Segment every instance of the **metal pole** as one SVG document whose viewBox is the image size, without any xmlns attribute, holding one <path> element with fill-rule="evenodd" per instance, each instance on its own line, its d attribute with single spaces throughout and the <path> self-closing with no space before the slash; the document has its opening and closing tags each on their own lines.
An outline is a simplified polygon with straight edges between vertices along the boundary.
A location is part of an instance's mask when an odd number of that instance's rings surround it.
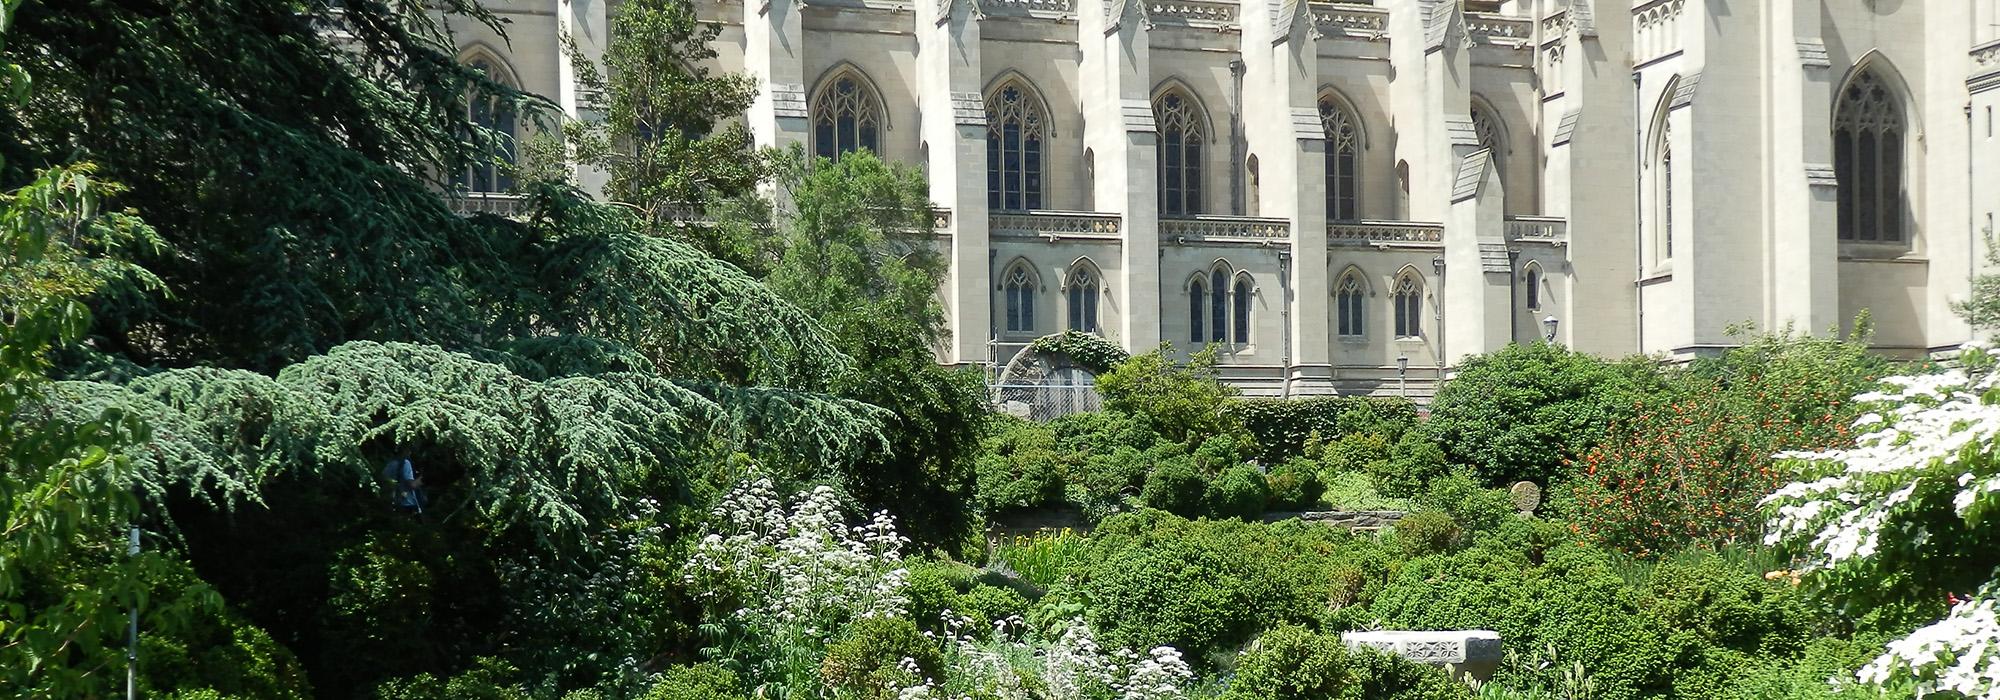
<svg viewBox="0 0 2000 700">
<path fill-rule="evenodd" d="M 135 600 L 128 610 L 128 636 L 126 694 L 127 700 L 136 700 L 136 663 L 138 655 L 138 612 Z M 140 553 L 140 529 L 136 524 L 129 527 L 128 542 L 128 556 L 135 557 Z"/>
</svg>

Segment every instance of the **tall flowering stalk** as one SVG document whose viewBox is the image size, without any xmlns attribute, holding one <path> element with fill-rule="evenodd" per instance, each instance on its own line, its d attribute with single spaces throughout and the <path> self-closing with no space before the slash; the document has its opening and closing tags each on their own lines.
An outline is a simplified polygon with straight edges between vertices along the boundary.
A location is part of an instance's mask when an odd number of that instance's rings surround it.
<svg viewBox="0 0 2000 700">
<path fill-rule="evenodd" d="M 1806 557 L 1801 573 L 1842 602 L 1855 606 L 1913 596 L 1938 595 L 1952 603 L 1947 617 L 1888 645 L 1884 653 L 1858 673 L 1860 681 L 1883 687 L 1908 687 L 1920 697 L 1941 696 L 2000 700 L 2000 558 L 2000 407 L 2000 376 L 1961 370 L 1932 375 L 1889 378 L 1885 389 L 1855 397 L 1869 410 L 1853 423 L 1862 433 L 1852 448 L 1779 454 L 1779 458 L 1799 472 L 1799 480 L 1762 499 L 1770 515 L 1767 543 L 1798 546 Z M 1968 367 L 1991 368 L 1992 357 L 1976 348 L 1963 357 Z"/>
<path fill-rule="evenodd" d="M 868 523 L 850 527 L 843 520 L 838 492 L 824 485 L 800 495 L 788 511 L 769 478 L 755 477 L 733 488 L 713 512 L 716 530 L 700 540 L 684 569 L 683 580 L 708 609 L 704 629 L 716 643 L 708 652 L 739 667 L 760 687 L 759 696 L 787 696 L 816 686 L 817 669 L 826 647 L 847 622 L 858 618 L 903 616 L 908 603 L 903 590 L 907 575 L 900 550 L 908 542 L 897 533 L 892 517 L 877 512 Z"/>
</svg>

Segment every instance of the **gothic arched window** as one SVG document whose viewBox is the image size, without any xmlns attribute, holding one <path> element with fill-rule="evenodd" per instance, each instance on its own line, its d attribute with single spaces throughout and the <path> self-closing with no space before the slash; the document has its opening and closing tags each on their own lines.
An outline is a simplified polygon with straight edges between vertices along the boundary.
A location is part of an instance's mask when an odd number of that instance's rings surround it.
<svg viewBox="0 0 2000 700">
<path fill-rule="evenodd" d="M 1046 133 L 1046 111 L 1033 94 L 1017 82 L 1010 81 L 987 98 L 986 107 L 988 124 L 987 147 L 989 208 L 997 210 L 1039 209 L 1043 207 L 1044 187 L 1044 140 Z"/>
<path fill-rule="evenodd" d="M 814 99 L 811 111 L 813 127 L 813 152 L 820 157 L 836 158 L 842 154 L 860 149 L 878 150 L 878 135 L 883 123 L 879 99 L 867 82 L 851 71 L 844 71 L 825 83 Z"/>
<path fill-rule="evenodd" d="M 1500 129 L 1493 116 L 1483 107 L 1475 103 L 1470 109 L 1470 117 L 1477 142 L 1479 148 L 1491 150 L 1496 161 L 1498 160 L 1504 147 L 1504 137 L 1500 134 Z"/>
<path fill-rule="evenodd" d="M 1396 336 L 1400 338 L 1412 338 L 1421 336 L 1422 284 L 1415 273 L 1404 273 L 1397 281 L 1392 298 L 1394 312 Z"/>
<path fill-rule="evenodd" d="M 1358 219 L 1358 168 L 1360 145 L 1359 123 L 1357 117 L 1334 98 L 1327 96 L 1319 100 L 1319 112 L 1327 143 L 1325 164 L 1326 214 L 1329 220 L 1340 221 Z"/>
<path fill-rule="evenodd" d="M 1028 265 L 1024 263 L 1016 263 L 1003 274 L 1002 287 L 1005 310 L 1005 330 L 1010 333 L 1032 333 L 1035 329 L 1035 293 L 1039 285 Z"/>
<path fill-rule="evenodd" d="M 1541 307 L 1541 288 L 1543 281 L 1543 275 L 1538 265 L 1531 264 L 1527 269 L 1524 275 L 1525 298 L 1527 310 L 1538 311 Z"/>
<path fill-rule="evenodd" d="M 1209 341 L 1217 343 L 1227 342 L 1229 299 L 1229 287 L 1226 272 L 1219 267 L 1210 273 L 1210 309 L 1211 319 Z"/>
<path fill-rule="evenodd" d="M 1189 339 L 1191 343 L 1201 343 L 1206 342 L 1207 336 L 1205 332 L 1206 322 L 1206 312 L 1207 290 L 1203 275 L 1198 275 L 1190 281 L 1188 288 L 1188 300 L 1190 335 Z"/>
<path fill-rule="evenodd" d="M 1858 73 L 1841 94 L 1834 118 L 1835 171 L 1838 184 L 1838 239 L 1867 242 L 1899 242 L 1903 240 L 1903 164 L 1905 121 L 1897 96 L 1873 69 Z"/>
<path fill-rule="evenodd" d="M 1080 262 L 1073 266 L 1065 284 L 1065 291 L 1067 295 L 1069 329 L 1087 333 L 1099 332 L 1098 306 L 1101 289 L 1101 284 L 1095 269 L 1086 263 Z"/>
<path fill-rule="evenodd" d="M 1250 342 L 1251 316 L 1254 290 L 1250 277 L 1246 275 L 1238 275 L 1234 286 L 1232 315 L 1233 313 L 1232 341 L 1237 344 L 1246 344 Z"/>
<path fill-rule="evenodd" d="M 516 163 L 517 119 L 513 107 L 497 96 L 485 94 L 473 94 L 467 104 L 469 121 L 485 132 L 478 137 L 483 141 L 490 139 L 484 152 L 463 171 L 454 177 L 455 183 L 470 193 L 504 193 L 514 189 L 513 167 Z M 470 67 L 486 75 L 489 79 L 505 84 L 512 83 L 490 62 L 481 58 L 470 63 Z"/>
<path fill-rule="evenodd" d="M 1343 337 L 1355 338 L 1365 336 L 1365 314 L 1364 307 L 1365 291 L 1360 273 L 1351 271 L 1342 277 L 1336 288 L 1337 334 Z"/>
<path fill-rule="evenodd" d="M 1159 96 L 1154 105 L 1154 113 L 1160 136 L 1160 157 L 1158 169 L 1160 212 L 1164 216 L 1182 216 L 1202 213 L 1202 149 L 1206 136 L 1198 104 L 1183 91 L 1176 89 Z"/>
</svg>

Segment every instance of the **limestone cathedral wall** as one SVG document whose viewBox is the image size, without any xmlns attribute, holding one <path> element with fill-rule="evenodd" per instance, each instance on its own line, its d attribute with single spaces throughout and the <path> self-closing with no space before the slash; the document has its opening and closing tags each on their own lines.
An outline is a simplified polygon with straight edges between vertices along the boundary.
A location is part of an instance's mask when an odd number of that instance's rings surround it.
<svg viewBox="0 0 2000 700">
<path fill-rule="evenodd" d="M 1698 354 L 1728 345 L 1732 323 L 1826 329 L 1870 309 L 1882 350 L 1912 355 L 1962 342 L 1968 331 L 1948 311 L 1982 265 L 1977 242 L 2000 198 L 1989 172 L 2000 153 L 1987 129 L 2000 74 L 1996 0 L 1573 0 L 1340 2 L 1215 0 L 696 0 L 699 15 L 722 26 L 715 68 L 754 76 L 761 95 L 746 119 L 762 145 L 814 147 L 817 102 L 838 76 L 863 85 L 879 118 L 876 151 L 929 173 L 934 201 L 950 213 L 940 239 L 954 263 L 944 295 L 955 332 L 941 359 L 959 363 L 1003 362 L 1031 339 L 1069 327 L 1079 283 L 1091 290 L 1097 332 L 1139 351 L 1163 340 L 1185 354 L 1215 337 L 1212 295 L 1197 308 L 1191 294 L 1226 279 L 1224 374 L 1253 393 L 1395 392 L 1399 358 L 1422 387 L 1463 356 L 1541 338 L 1553 316 L 1559 342 L 1600 354 Z M 1840 93 L 1866 72 L 1890 86 L 1905 121 L 1897 182 L 1901 239 L 1892 245 L 1842 239 L 1833 127 Z M 616 7 L 585 0 L 492 0 L 510 22 L 507 41 L 472 29 L 457 37 L 469 56 L 489 56 L 520 83 L 587 117 L 554 39 L 565 32 L 601 47 Z M 1042 203 L 1032 210 L 987 207 L 987 103 L 1004 85 L 1025 91 L 1041 111 Z M 1162 212 L 1158 170 L 1167 151 L 1159 104 L 1168 92 L 1184 97 L 1200 144 L 1199 214 Z M 1353 211 L 1329 212 L 1327 164 L 1351 148 Z M 1342 134 L 1321 118 L 1324 104 L 1348 115 Z M 1007 285 L 1029 289 L 1032 321 Z"/>
</svg>

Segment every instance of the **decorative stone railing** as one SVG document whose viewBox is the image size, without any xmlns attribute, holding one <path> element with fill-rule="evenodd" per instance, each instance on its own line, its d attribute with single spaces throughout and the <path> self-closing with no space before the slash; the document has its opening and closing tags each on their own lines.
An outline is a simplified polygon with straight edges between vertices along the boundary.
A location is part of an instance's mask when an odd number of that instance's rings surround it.
<svg viewBox="0 0 2000 700">
<path fill-rule="evenodd" d="M 1411 661 L 1444 668 L 1455 677 L 1468 676 L 1481 682 L 1489 679 L 1503 659 L 1503 650 L 1500 636 L 1496 632 L 1484 630 L 1455 630 L 1451 631 L 1366 631 L 1341 633 L 1343 644 L 1354 649 L 1371 649 L 1400 656 Z"/>
<path fill-rule="evenodd" d="M 1159 222 L 1161 240 L 1169 242 L 1202 241 L 1231 239 L 1283 240 L 1289 238 L 1289 221 L 1282 219 L 1274 219 L 1226 216 L 1197 216 L 1189 218 L 1162 218 Z"/>
<path fill-rule="evenodd" d="M 1981 76 L 2000 71 L 2000 41 L 1994 41 L 1983 44 L 1972 49 L 1970 55 L 1973 66 L 1973 76 Z"/>
<path fill-rule="evenodd" d="M 1238 20 L 1238 4 L 1231 2 L 1216 2 L 1212 0 L 1149 0 L 1147 7 L 1147 15 L 1154 23 L 1182 24 L 1200 26 L 1213 26 L 1219 28 L 1236 25 Z"/>
<path fill-rule="evenodd" d="M 1567 239 L 1567 220 L 1556 217 L 1511 217 L 1506 220 L 1505 237 L 1511 241 L 1565 243 Z"/>
<path fill-rule="evenodd" d="M 1543 19 L 1541 25 L 1543 41 L 1553 41 L 1567 35 L 1573 24 L 1572 16 L 1569 10 L 1565 8 Z"/>
<path fill-rule="evenodd" d="M 1436 223 L 1410 222 L 1384 222 L 1364 221 L 1360 222 L 1336 222 L 1328 225 L 1327 233 L 1329 245 L 1385 246 L 1391 244 L 1436 244 L 1442 241 L 1443 225 Z"/>
<path fill-rule="evenodd" d="M 1370 6 L 1331 2 L 1312 2 L 1309 7 L 1314 24 L 1322 33 L 1331 34 L 1336 32 L 1373 39 L 1378 39 L 1386 36 L 1388 17 L 1386 10 Z"/>
<path fill-rule="evenodd" d="M 523 217 L 527 210 L 527 198 L 518 194 L 472 192 L 460 194 L 449 194 L 445 196 L 448 207 L 456 214 L 462 216 L 472 216 L 482 214 L 489 214 L 507 218 Z"/>
<path fill-rule="evenodd" d="M 1065 16 L 1074 14 L 1075 6 L 1073 0 L 981 0 L 979 7 L 981 11 L 989 15 L 1008 16 Z"/>
<path fill-rule="evenodd" d="M 1641 64 L 1681 50 L 1680 24 L 1686 9 L 1686 0 L 1649 0 L 1634 6 L 1633 12 L 1633 59 Z"/>
<path fill-rule="evenodd" d="M 1121 231 L 1121 220 L 1118 215 L 1092 212 L 1030 211 L 992 214 L 989 219 L 989 230 L 992 234 L 999 235 L 1062 237 L 1067 236 L 1116 237 Z"/>
<path fill-rule="evenodd" d="M 1518 47 L 1525 46 L 1532 37 L 1534 23 L 1529 19 L 1491 13 L 1465 12 L 1466 29 L 1474 39 L 1487 43 Z"/>
</svg>

